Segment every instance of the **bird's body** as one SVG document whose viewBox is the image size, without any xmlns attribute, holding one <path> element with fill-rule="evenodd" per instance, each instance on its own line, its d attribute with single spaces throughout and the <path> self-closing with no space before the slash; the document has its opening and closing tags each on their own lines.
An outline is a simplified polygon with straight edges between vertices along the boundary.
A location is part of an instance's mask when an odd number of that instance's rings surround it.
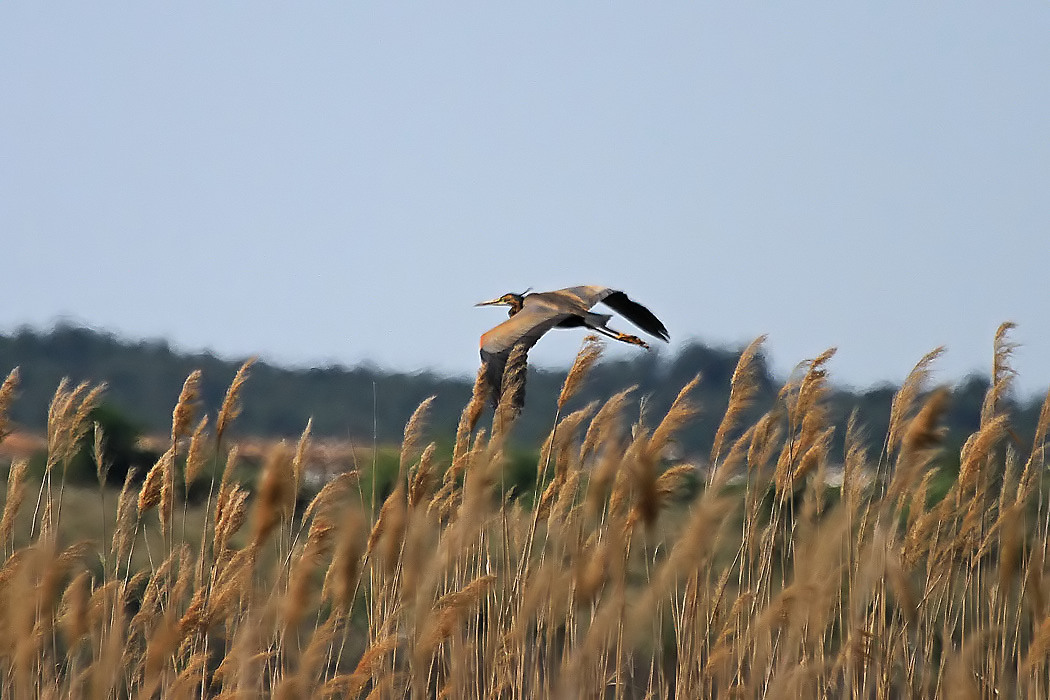
<svg viewBox="0 0 1050 700">
<path fill-rule="evenodd" d="M 556 327 L 586 327 L 614 339 L 648 348 L 647 344 L 637 337 L 612 330 L 606 325 L 612 318 L 611 314 L 596 313 L 590 310 L 595 304 L 602 302 L 651 335 L 665 341 L 670 337 L 662 322 L 645 307 L 631 300 L 623 292 L 600 286 L 577 286 L 554 291 L 521 295 L 509 294 L 477 305 L 506 305 L 510 307 L 510 318 L 482 335 L 480 342 L 481 359 L 486 368 L 486 383 L 494 402 L 498 401 L 501 393 L 504 371 L 511 351 L 519 345 L 525 353 L 550 329 Z"/>
</svg>

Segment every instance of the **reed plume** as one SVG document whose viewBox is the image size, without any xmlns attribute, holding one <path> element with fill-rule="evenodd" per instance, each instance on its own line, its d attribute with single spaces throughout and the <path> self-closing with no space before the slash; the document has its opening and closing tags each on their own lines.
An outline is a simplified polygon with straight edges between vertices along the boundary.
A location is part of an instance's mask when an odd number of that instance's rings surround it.
<svg viewBox="0 0 1050 700">
<path fill-rule="evenodd" d="M 0 543 L 4 544 L 6 552 L 6 545 L 11 537 L 14 526 L 15 518 L 25 498 L 26 486 L 26 474 L 28 470 L 28 460 L 23 459 L 12 462 L 8 475 L 6 495 L 2 518 L 0 518 Z"/>
<path fill-rule="evenodd" d="M 938 347 L 928 353 L 916 364 L 892 399 L 890 419 L 887 438 L 887 443 L 890 450 L 896 449 L 902 439 L 907 419 L 918 397 L 925 387 L 932 372 L 932 365 L 944 352 L 944 347 Z"/>
<path fill-rule="evenodd" d="M 949 392 L 942 388 L 933 392 L 913 418 L 908 423 L 904 430 L 896 466 L 886 496 L 887 503 L 899 502 L 910 489 L 915 479 L 934 457 L 933 451 L 941 442 L 943 430 L 938 423 L 947 410 L 949 401 Z"/>
<path fill-rule="evenodd" d="M 268 537 L 281 519 L 290 513 L 296 496 L 294 478 L 292 467 L 293 456 L 283 442 L 282 443 L 271 451 L 263 471 L 258 490 L 258 498 L 254 509 L 253 544 L 257 547 Z"/>
<path fill-rule="evenodd" d="M 240 414 L 242 409 L 241 402 L 241 394 L 248 377 L 250 369 L 257 360 L 253 357 L 245 361 L 237 371 L 226 393 L 216 421 L 216 440 L 220 445 L 229 426 Z"/>
<path fill-rule="evenodd" d="M 504 433 L 508 430 L 524 405 L 527 373 L 527 355 L 528 349 L 525 344 L 518 344 L 510 351 L 502 378 L 494 419 L 493 436 Z"/>
<path fill-rule="evenodd" d="M 435 397 L 431 396 L 421 402 L 411 416 L 405 427 L 400 455 L 398 483 L 405 477 L 411 461 L 415 459 L 420 453 L 419 446 L 421 442 L 426 419 Z"/>
<path fill-rule="evenodd" d="M 202 375 L 202 371 L 198 369 L 191 372 L 187 377 L 184 383 L 172 415 L 172 423 L 171 438 L 173 442 L 189 434 L 190 426 L 194 423 L 197 404 L 200 398 L 200 382 Z"/>
<path fill-rule="evenodd" d="M 298 440 L 291 467 L 293 479 L 292 488 L 293 493 L 298 493 L 302 482 L 302 477 L 303 471 L 306 465 L 307 455 L 312 429 L 313 419 L 310 416 L 305 427 Z"/>
<path fill-rule="evenodd" d="M 981 408 L 981 426 L 987 424 L 998 412 L 1002 399 L 1008 394 L 1016 373 L 1009 364 L 1014 351 L 1019 345 L 1008 340 L 1009 333 L 1017 326 L 1011 322 L 1004 322 L 997 329 L 994 340 L 992 382 Z"/>
<path fill-rule="evenodd" d="M 653 432 L 647 443 L 647 452 L 650 459 L 658 458 L 676 433 L 698 414 L 699 410 L 689 399 L 690 395 L 700 382 L 700 375 L 695 375 L 680 391 L 662 420 Z"/>
<path fill-rule="evenodd" d="M 359 580 L 359 574 L 364 545 L 362 537 L 366 526 L 365 518 L 359 510 L 351 508 L 345 514 L 337 540 L 334 554 L 324 580 L 321 594 L 323 598 L 333 600 L 339 610 L 346 612 L 350 610 Z"/>
<path fill-rule="evenodd" d="M 192 435 L 184 467 L 184 486 L 188 493 L 191 484 L 196 480 L 207 459 L 206 451 L 208 439 L 207 429 L 208 417 L 204 416 L 199 422 Z"/>
<path fill-rule="evenodd" d="M 588 335 L 585 339 L 564 382 L 557 401 L 557 410 L 562 411 L 567 403 L 579 392 L 588 374 L 600 358 L 604 348 L 601 339 L 595 335 Z"/>
<path fill-rule="evenodd" d="M 9 373 L 3 382 L 0 386 L 0 443 L 10 434 L 10 424 L 9 413 L 11 405 L 16 397 L 20 378 L 19 368 L 15 367 Z"/>
<path fill-rule="evenodd" d="M 158 505 L 162 498 L 162 485 L 167 463 L 173 460 L 173 451 L 169 448 L 154 464 L 148 472 L 139 492 L 138 501 L 138 509 L 139 517 Z"/>
<path fill-rule="evenodd" d="M 757 338 L 748 345 L 741 354 L 730 381 L 730 395 L 726 410 L 715 434 L 710 454 L 710 460 L 713 465 L 717 462 L 729 434 L 736 426 L 743 413 L 749 408 L 758 391 L 758 361 L 761 347 L 766 339 L 764 335 Z"/>
</svg>

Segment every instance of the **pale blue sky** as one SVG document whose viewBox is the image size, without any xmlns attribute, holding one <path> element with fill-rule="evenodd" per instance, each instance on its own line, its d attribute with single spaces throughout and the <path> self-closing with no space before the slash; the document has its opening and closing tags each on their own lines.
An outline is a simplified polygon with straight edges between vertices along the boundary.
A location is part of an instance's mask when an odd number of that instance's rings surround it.
<svg viewBox="0 0 1050 700">
<path fill-rule="evenodd" d="M 620 287 L 664 319 L 676 347 L 687 338 L 732 345 L 768 332 L 768 352 L 781 372 L 834 344 L 833 377 L 856 386 L 901 378 L 922 353 L 946 343 L 940 378 L 948 380 L 989 365 L 993 330 L 1006 318 L 1019 322 L 1017 366 L 1029 391 L 1050 385 L 1050 239 L 1050 3 L 898 2 L 717 3 L 373 3 L 2 3 L 0 16 L 0 330 L 69 317 L 134 338 L 164 336 L 180 347 L 300 364 L 371 361 L 387 369 L 473 372 L 479 335 L 504 315 L 471 304 L 507 292 L 591 283 Z M 543 364 L 568 363 L 583 334 L 561 330 L 541 342 L 532 354 Z"/>
</svg>

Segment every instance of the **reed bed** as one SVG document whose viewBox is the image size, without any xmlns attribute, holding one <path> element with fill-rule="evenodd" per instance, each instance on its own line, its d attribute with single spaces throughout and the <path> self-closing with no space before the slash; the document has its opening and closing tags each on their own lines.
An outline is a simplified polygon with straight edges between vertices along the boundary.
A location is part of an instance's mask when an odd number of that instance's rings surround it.
<svg viewBox="0 0 1050 700">
<path fill-rule="evenodd" d="M 700 377 L 686 385 L 665 416 L 648 416 L 630 388 L 598 404 L 571 408 L 601 347 L 588 341 L 565 382 L 551 434 L 541 449 L 533 498 L 510 493 L 502 480 L 503 450 L 513 432 L 514 412 L 502 404 L 489 424 L 481 380 L 462 415 L 450 463 L 439 463 L 426 431 L 427 400 L 406 424 L 396 487 L 380 501 L 350 467 L 307 501 L 303 496 L 303 468 L 311 433 L 272 450 L 254 484 L 236 481 L 237 448 L 226 443 L 249 367 L 239 372 L 214 422 L 199 414 L 196 372 L 187 379 L 173 416 L 169 448 L 139 482 L 128 479 L 116 500 L 105 501 L 102 441 L 87 420 L 104 387 L 60 385 L 50 408 L 44 481 L 30 486 L 24 461 L 11 464 L 0 530 L 0 697 L 636 698 L 669 697 L 977 698 L 1050 696 L 1050 629 L 1046 561 L 1050 518 L 1043 481 L 1050 393 L 1031 444 L 1020 445 L 1003 406 L 1011 384 L 1009 324 L 995 338 L 994 373 L 978 429 L 962 446 L 959 472 L 942 498 L 930 495 L 945 450 L 939 424 L 948 396 L 928 382 L 937 351 L 922 359 L 897 394 L 882 450 L 870 455 L 859 424 L 829 425 L 827 365 L 833 349 L 802 365 L 781 390 L 775 406 L 752 425 L 741 422 L 755 394 L 753 366 L 762 338 L 746 349 L 732 378 L 730 402 L 704 470 L 666 461 L 667 448 L 700 409 L 690 397 Z M 117 513 L 106 541 L 64 541 L 64 470 L 80 445 L 93 439 L 99 459 L 100 504 Z M 184 488 L 215 464 L 202 518 L 188 518 Z M 14 372 L 0 388 L 0 410 L 18 393 Z M 831 454 L 835 430 L 845 434 L 845 454 Z M 829 486 L 828 469 L 842 463 L 841 485 Z M 32 513 L 28 534 L 13 524 Z"/>
</svg>

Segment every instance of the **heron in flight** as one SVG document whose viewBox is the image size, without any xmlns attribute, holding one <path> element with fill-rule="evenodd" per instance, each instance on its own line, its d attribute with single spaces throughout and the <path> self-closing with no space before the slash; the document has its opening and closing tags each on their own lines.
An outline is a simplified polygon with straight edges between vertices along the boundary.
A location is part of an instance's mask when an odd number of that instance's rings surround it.
<svg viewBox="0 0 1050 700">
<path fill-rule="evenodd" d="M 485 380 L 493 402 L 498 404 L 507 362 L 512 350 L 519 345 L 526 353 L 550 328 L 585 327 L 616 340 L 648 348 L 648 344 L 638 337 L 611 329 L 606 325 L 613 315 L 592 312 L 591 308 L 600 301 L 649 334 L 665 342 L 669 340 L 669 334 L 662 322 L 647 308 L 628 298 L 624 292 L 600 286 L 578 286 L 548 292 L 519 294 L 509 293 L 495 299 L 479 303 L 475 306 L 508 305 L 510 318 L 482 335 L 480 341 L 480 355 L 485 368 Z M 520 409 L 524 398 L 522 394 L 513 398 L 515 409 Z"/>
</svg>

